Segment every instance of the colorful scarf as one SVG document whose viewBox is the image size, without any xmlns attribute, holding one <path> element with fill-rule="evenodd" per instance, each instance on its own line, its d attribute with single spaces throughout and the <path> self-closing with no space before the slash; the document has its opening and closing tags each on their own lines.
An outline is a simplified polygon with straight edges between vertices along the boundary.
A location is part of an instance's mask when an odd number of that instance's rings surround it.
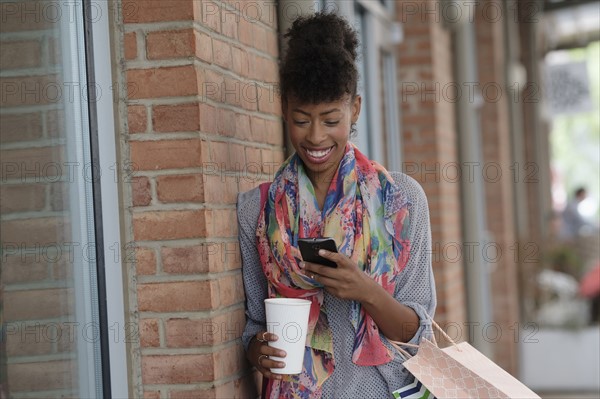
<svg viewBox="0 0 600 399">
<path fill-rule="evenodd" d="M 268 380 L 265 398 L 321 398 L 321 385 L 333 372 L 334 366 L 332 333 L 327 320 L 327 311 L 323 303 L 324 293 L 323 286 L 302 273 L 299 265 L 298 238 L 313 237 L 333 237 L 338 246 L 338 251 L 351 258 L 359 268 L 380 284 L 389 294 L 394 295 L 396 275 L 405 267 L 410 251 L 408 238 L 408 201 L 383 166 L 370 160 L 349 143 L 335 175 L 331 181 L 322 210 L 319 209 L 313 186 L 306 173 L 301 160 L 296 153 L 286 160 L 275 176 L 260 214 L 257 231 L 258 249 L 263 269 L 268 282 L 268 297 L 304 298 L 312 301 L 303 371 L 298 375 L 285 376 L 282 381 Z M 394 358 L 381 341 L 377 326 L 357 301 L 352 301 L 350 318 L 356 332 L 352 360 L 356 365 L 369 366 L 385 364 Z"/>
</svg>

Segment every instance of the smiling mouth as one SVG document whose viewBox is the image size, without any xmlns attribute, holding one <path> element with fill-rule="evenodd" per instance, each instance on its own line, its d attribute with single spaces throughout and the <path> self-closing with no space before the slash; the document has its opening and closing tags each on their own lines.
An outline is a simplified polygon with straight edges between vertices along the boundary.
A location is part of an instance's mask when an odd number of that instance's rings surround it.
<svg viewBox="0 0 600 399">
<path fill-rule="evenodd" d="M 334 147 L 333 146 L 329 147 L 329 148 L 321 150 L 310 150 L 306 148 L 305 149 L 306 153 L 312 158 L 316 159 L 316 160 L 325 158 L 326 156 L 330 154 Z"/>
</svg>

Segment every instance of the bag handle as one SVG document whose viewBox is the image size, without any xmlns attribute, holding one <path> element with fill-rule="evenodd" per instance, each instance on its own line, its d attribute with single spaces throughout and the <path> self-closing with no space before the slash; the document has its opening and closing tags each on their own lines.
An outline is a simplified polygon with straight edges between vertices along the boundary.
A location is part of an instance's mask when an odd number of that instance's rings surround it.
<svg viewBox="0 0 600 399">
<path fill-rule="evenodd" d="M 419 345 L 411 344 L 398 341 L 388 340 L 391 345 L 401 353 L 409 358 L 412 357 L 408 352 L 400 347 L 403 346 L 411 347 L 419 349 Z M 462 351 L 457 345 L 455 341 L 433 320 L 433 318 L 428 315 L 428 317 L 431 321 L 432 327 L 434 327 L 437 331 L 441 333 L 443 337 L 455 347 L 458 351 Z M 439 346 L 435 338 L 435 334 L 432 334 L 432 341 L 435 346 Z"/>
</svg>

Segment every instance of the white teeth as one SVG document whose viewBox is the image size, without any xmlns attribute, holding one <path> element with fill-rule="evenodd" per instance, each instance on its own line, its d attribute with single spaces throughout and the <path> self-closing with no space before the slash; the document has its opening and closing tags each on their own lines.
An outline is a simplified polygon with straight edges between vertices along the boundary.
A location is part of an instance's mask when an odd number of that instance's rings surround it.
<svg viewBox="0 0 600 399">
<path fill-rule="evenodd" d="M 307 149 L 308 150 L 306 150 L 309 156 L 316 158 L 321 158 L 325 156 L 331 151 L 333 147 L 328 148 L 328 149 L 320 151 L 311 151 Z"/>
</svg>

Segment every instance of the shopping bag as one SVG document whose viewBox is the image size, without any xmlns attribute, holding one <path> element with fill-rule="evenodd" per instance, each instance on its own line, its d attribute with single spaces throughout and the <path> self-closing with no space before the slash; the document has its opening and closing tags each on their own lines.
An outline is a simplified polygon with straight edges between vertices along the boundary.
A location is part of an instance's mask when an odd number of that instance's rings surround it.
<svg viewBox="0 0 600 399">
<path fill-rule="evenodd" d="M 393 392 L 394 399 L 437 399 L 431 393 L 420 381 L 415 378 L 413 383 L 399 389 Z"/>
<path fill-rule="evenodd" d="M 423 338 L 418 346 L 417 354 L 413 357 L 401 348 L 405 343 L 390 341 L 393 346 L 408 358 L 403 364 L 429 392 L 439 399 L 474 398 L 499 398 L 540 399 L 540 397 L 511 375 L 466 342 L 456 343 L 432 320 L 432 326 L 437 329 L 453 345 L 443 348 L 438 347 L 437 342 Z"/>
</svg>

